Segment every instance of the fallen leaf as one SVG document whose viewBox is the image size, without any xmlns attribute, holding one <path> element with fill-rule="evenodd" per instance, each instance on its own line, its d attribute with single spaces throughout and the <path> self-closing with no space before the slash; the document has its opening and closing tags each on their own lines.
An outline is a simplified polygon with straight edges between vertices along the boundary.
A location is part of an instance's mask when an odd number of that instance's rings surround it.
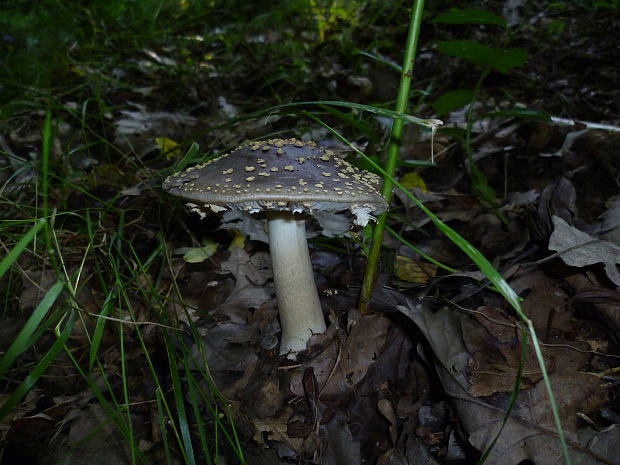
<svg viewBox="0 0 620 465">
<path fill-rule="evenodd" d="M 291 449 L 297 452 L 301 451 L 305 440 L 301 438 L 291 438 L 287 433 L 287 426 L 288 420 L 293 411 L 290 407 L 284 407 L 277 416 L 268 418 L 263 420 L 255 418 L 252 422 L 256 430 L 253 438 L 260 446 L 269 447 L 264 439 L 275 441 L 283 442 Z"/>
<path fill-rule="evenodd" d="M 526 296 L 522 304 L 523 312 L 532 320 L 535 330 L 547 333 L 566 333 L 574 330 L 573 313 L 570 303 L 570 299 L 566 292 L 564 283 L 560 280 L 551 278 L 541 270 L 520 269 L 515 272 L 509 282 L 514 291 L 519 295 Z"/>
<path fill-rule="evenodd" d="M 240 231 L 236 229 L 232 229 L 234 235 L 233 238 L 230 243 L 227 250 L 231 251 L 237 248 L 239 248 L 243 249 L 245 246 L 245 235 L 243 235 Z"/>
<path fill-rule="evenodd" d="M 141 156 L 154 150 L 159 150 L 160 146 L 154 138 L 167 138 L 171 140 L 185 140 L 196 128 L 198 120 L 191 116 L 180 113 L 160 112 L 149 112 L 143 105 L 135 105 L 138 111 L 123 110 L 119 119 L 115 122 L 116 130 L 114 143 L 118 146 L 131 149 L 136 153 Z"/>
<path fill-rule="evenodd" d="M 576 191 L 571 181 L 564 176 L 559 176 L 554 182 L 546 186 L 541 193 L 538 206 L 538 218 L 536 218 L 537 227 L 540 230 L 541 240 L 547 239 L 552 230 L 552 217 L 557 216 L 568 222 L 572 219 L 573 213 L 576 209 Z"/>
<path fill-rule="evenodd" d="M 571 266 L 582 267 L 599 263 L 603 263 L 608 278 L 616 285 L 620 287 L 620 273 L 617 267 L 620 262 L 620 246 L 613 244 L 612 242 L 596 239 L 584 232 L 577 229 L 570 225 L 560 217 L 553 216 L 554 229 L 549 241 L 549 249 L 560 253 L 560 257 L 567 265 Z"/>
<path fill-rule="evenodd" d="M 169 138 L 165 137 L 156 137 L 154 140 L 155 142 L 167 159 L 171 159 L 179 156 L 183 153 L 179 144 L 175 141 Z"/>
<path fill-rule="evenodd" d="M 412 172 L 407 173 L 401 177 L 400 182 L 404 187 L 408 189 L 419 188 L 423 192 L 427 192 L 428 190 L 426 185 L 424 179 L 420 177 L 417 173 L 412 171 Z"/>
<path fill-rule="evenodd" d="M 265 221 L 256 218 L 246 212 L 230 210 L 224 212 L 222 215 L 222 223 L 220 227 L 223 229 L 231 229 L 239 232 L 251 240 L 256 240 L 265 243 L 269 243 Z"/>
<path fill-rule="evenodd" d="M 577 274 L 565 277 L 565 281 L 571 286 L 574 292 L 573 298 L 573 302 L 578 303 L 583 302 L 590 303 L 594 311 L 601 314 L 603 318 L 613 326 L 616 330 L 620 330 L 620 292 L 606 288 L 600 282 L 599 278 L 593 273 L 575 273 Z"/>
<path fill-rule="evenodd" d="M 322 229 L 320 234 L 326 237 L 332 237 L 345 235 L 351 228 L 352 222 L 350 218 L 343 214 L 324 212 L 315 212 L 313 215 L 315 219 L 320 225 Z"/>
<path fill-rule="evenodd" d="M 322 464 L 327 465 L 358 464 L 364 463 L 361 457 L 360 443 L 351 432 L 347 424 L 348 419 L 341 414 L 333 418 L 331 422 L 327 425 L 328 446 L 322 458 Z"/>
<path fill-rule="evenodd" d="M 62 421 L 64 428 L 58 428 L 54 437 L 50 442 L 49 449 L 45 451 L 44 459 L 37 463 L 43 464 L 62 463 L 74 465 L 95 465 L 122 464 L 131 462 L 129 446 L 111 423 L 107 415 L 99 405 L 93 405 L 82 409 L 74 409 L 68 412 L 66 416 Z M 134 426 L 134 432 L 141 435 L 145 433 L 146 422 L 135 417 L 132 422 Z"/>
<path fill-rule="evenodd" d="M 202 242 L 204 247 L 190 248 L 183 256 L 184 261 L 188 263 L 200 263 L 214 255 L 218 248 L 218 243 L 207 238 L 204 238 Z"/>
<path fill-rule="evenodd" d="M 447 395 L 452 398 L 471 444 L 481 451 L 486 449 L 493 441 L 501 425 L 509 399 L 509 394 L 499 394 L 482 399 L 474 397 L 469 391 L 470 382 L 467 378 L 467 363 L 470 357 L 458 328 L 468 317 L 456 312 L 444 309 L 434 313 L 420 305 L 409 302 L 407 306 L 398 306 L 398 310 L 412 319 L 425 335 L 437 359 L 436 367 Z M 559 465 L 563 462 L 560 446 L 555 432 L 545 384 L 539 381 L 534 387 L 521 393 L 518 401 L 486 463 L 490 465 L 504 465 L 508 463 L 519 463 L 528 460 L 539 465 Z M 595 460 L 595 456 L 577 436 L 577 412 L 586 413 L 596 411 L 604 399 L 601 392 L 599 379 L 587 373 L 574 371 L 574 367 L 584 361 L 580 352 L 561 346 L 551 350 L 569 352 L 565 357 L 575 361 L 558 363 L 557 366 L 572 365 L 573 370 L 556 370 L 550 377 L 559 411 L 567 436 L 571 455 L 584 464 L 614 463 L 615 456 L 604 457 L 604 461 Z"/>
<path fill-rule="evenodd" d="M 390 424 L 389 430 L 390 432 L 390 437 L 392 444 L 396 444 L 397 436 L 397 421 L 396 416 L 389 400 L 387 399 L 382 399 L 378 401 L 377 407 L 380 413 L 387 419 Z"/>
<path fill-rule="evenodd" d="M 272 277 L 270 256 L 265 252 L 257 252 L 250 256 L 244 249 L 237 248 L 231 251 L 229 259 L 221 263 L 222 271 L 232 273 L 235 278 L 235 285 L 231 294 L 226 301 L 216 308 L 217 312 L 228 316 L 233 323 L 246 324 L 249 309 L 258 308 L 271 299 L 274 292 L 272 288 L 264 285 L 267 280 Z"/>
<path fill-rule="evenodd" d="M 321 393 L 321 398 L 325 400 L 336 399 L 341 399 L 354 390 L 356 385 L 366 376 L 369 366 L 373 364 L 385 345 L 390 324 L 390 320 L 384 316 L 380 315 L 363 316 L 356 312 L 351 311 L 349 315 L 349 321 L 348 336 L 339 350 L 333 343 L 317 357 L 308 362 L 313 367 Z M 304 397 L 304 393 L 301 381 L 303 370 L 298 370 L 291 380 L 291 391 L 300 397 Z"/>
<path fill-rule="evenodd" d="M 417 261 L 405 256 L 397 255 L 394 267 L 394 271 L 397 278 L 403 281 L 421 284 L 427 282 L 436 275 L 437 265 L 430 263 Z"/>
<path fill-rule="evenodd" d="M 620 198 L 611 199 L 608 209 L 600 216 L 601 220 L 601 237 L 614 243 L 620 246 Z"/>
<path fill-rule="evenodd" d="M 515 321 L 504 314 L 501 310 L 490 307 L 481 307 L 476 310 L 476 320 L 466 320 L 462 322 L 464 343 L 471 355 L 469 366 L 471 386 L 469 392 L 475 396 L 487 396 L 500 392 L 509 392 L 513 389 L 521 354 L 521 342 Z M 521 390 L 529 388 L 542 378 L 541 372 L 533 352 L 529 350 L 527 354 L 521 386 Z"/>
</svg>

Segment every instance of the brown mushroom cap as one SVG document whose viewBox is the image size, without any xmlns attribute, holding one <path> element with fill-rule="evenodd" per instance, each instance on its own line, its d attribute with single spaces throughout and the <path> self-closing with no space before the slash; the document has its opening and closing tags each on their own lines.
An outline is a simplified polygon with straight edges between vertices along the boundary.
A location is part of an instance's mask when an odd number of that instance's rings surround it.
<svg viewBox="0 0 620 465">
<path fill-rule="evenodd" d="M 301 213 L 311 213 L 315 211 L 325 211 L 336 212 L 348 209 L 356 215 L 358 224 L 365 225 L 371 213 L 382 213 L 387 207 L 386 201 L 377 189 L 381 179 L 376 175 L 359 169 L 311 141 L 305 142 L 294 139 L 271 139 L 252 143 L 238 148 L 232 152 L 168 177 L 162 187 L 171 194 L 185 198 L 192 210 L 204 215 L 206 210 L 219 211 L 228 209 L 247 211 L 253 213 L 261 211 L 291 211 Z"/>
</svg>

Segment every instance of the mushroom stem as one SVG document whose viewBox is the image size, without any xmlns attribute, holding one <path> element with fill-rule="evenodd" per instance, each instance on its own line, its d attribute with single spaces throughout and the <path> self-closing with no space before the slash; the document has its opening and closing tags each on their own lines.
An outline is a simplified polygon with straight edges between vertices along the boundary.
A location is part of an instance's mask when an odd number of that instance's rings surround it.
<svg viewBox="0 0 620 465">
<path fill-rule="evenodd" d="M 291 212 L 269 212 L 268 217 L 268 226 L 269 242 L 277 301 L 282 332 L 280 351 L 280 355 L 289 354 L 289 358 L 294 358 L 296 353 L 306 348 L 306 343 L 314 333 L 321 333 L 325 331 L 326 327 L 316 287 L 306 239 L 305 220 Z"/>
</svg>

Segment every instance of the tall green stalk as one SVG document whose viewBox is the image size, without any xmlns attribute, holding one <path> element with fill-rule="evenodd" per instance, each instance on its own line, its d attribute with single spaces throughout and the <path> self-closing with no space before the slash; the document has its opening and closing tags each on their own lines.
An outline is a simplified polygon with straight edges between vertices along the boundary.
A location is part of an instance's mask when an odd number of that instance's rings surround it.
<svg viewBox="0 0 620 465">
<path fill-rule="evenodd" d="M 44 224 L 44 229 L 46 252 L 47 255 L 51 255 L 52 251 L 50 230 L 49 229 L 49 209 L 48 205 L 49 183 L 49 162 L 52 126 L 52 115 L 50 110 L 48 110 L 45 116 L 42 137 L 41 164 L 40 181 L 41 205 L 41 216 L 46 220 Z"/>
<path fill-rule="evenodd" d="M 396 111 L 400 113 L 406 113 L 409 100 L 410 85 L 413 74 L 414 61 L 424 4 L 424 0 L 414 0 L 411 15 L 396 103 Z M 384 230 L 387 216 L 387 212 L 380 216 L 373 231 L 372 242 L 361 290 L 359 302 L 359 309 L 362 314 L 367 314 L 370 300 L 376 277 L 379 257 L 381 249 Z M 394 119 L 393 121 L 388 149 L 388 154 L 384 169 L 391 178 L 397 167 L 398 155 L 404 124 L 403 119 Z M 382 188 L 382 195 L 390 202 L 392 195 L 393 183 L 385 176 Z"/>
</svg>

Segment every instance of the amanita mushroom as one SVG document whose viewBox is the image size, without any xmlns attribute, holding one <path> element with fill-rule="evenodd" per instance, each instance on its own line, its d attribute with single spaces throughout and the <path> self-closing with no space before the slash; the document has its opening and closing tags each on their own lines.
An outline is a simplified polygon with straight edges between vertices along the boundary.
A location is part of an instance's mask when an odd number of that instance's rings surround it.
<svg viewBox="0 0 620 465">
<path fill-rule="evenodd" d="M 162 185 L 165 190 L 188 201 L 188 207 L 203 216 L 209 211 L 240 210 L 252 213 L 265 212 L 267 218 L 269 242 L 277 301 L 282 332 L 280 354 L 292 356 L 304 349 L 312 334 L 322 333 L 326 328 L 315 283 L 306 240 L 305 219 L 314 212 L 321 211 L 335 212 L 349 210 L 354 216 L 354 223 L 365 226 L 373 213 L 380 213 L 386 209 L 386 202 L 376 188 L 380 180 L 376 175 L 359 169 L 313 142 L 304 142 L 294 139 L 270 139 L 239 147 L 232 152 L 168 177 Z"/>
</svg>

